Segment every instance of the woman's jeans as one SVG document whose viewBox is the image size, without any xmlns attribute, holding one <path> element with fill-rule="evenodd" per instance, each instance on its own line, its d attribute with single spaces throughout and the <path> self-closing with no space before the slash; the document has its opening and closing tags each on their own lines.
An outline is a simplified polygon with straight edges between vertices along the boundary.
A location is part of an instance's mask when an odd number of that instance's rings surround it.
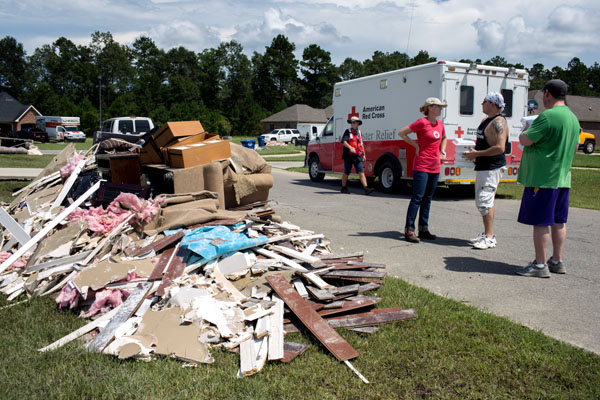
<svg viewBox="0 0 600 400">
<path fill-rule="evenodd" d="M 439 173 L 430 173 L 418 171 L 413 171 L 413 193 L 407 212 L 405 228 L 405 232 L 415 232 L 415 222 L 418 210 L 419 212 L 419 219 L 418 226 L 420 231 L 428 230 L 428 226 L 429 214 L 431 202 L 437 183 L 439 177 Z"/>
</svg>

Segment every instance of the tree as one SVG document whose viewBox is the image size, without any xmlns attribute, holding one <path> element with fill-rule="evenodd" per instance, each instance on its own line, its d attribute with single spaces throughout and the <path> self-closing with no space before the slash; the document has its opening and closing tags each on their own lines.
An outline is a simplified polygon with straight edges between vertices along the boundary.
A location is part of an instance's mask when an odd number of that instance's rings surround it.
<svg viewBox="0 0 600 400">
<path fill-rule="evenodd" d="M 376 50 L 370 60 L 365 60 L 364 65 L 365 75 L 370 75 L 404 68 L 409 66 L 410 62 L 410 58 L 404 53 L 396 51 L 392 53 L 384 53 Z"/>
<path fill-rule="evenodd" d="M 331 102 L 331 95 L 332 89 L 335 79 L 335 67 L 331 62 L 330 53 L 324 50 L 314 43 L 303 50 L 303 57 L 300 63 L 301 67 L 301 71 L 304 77 L 302 81 L 304 91 L 303 101 L 311 107 L 320 108 L 327 107 Z"/>
<path fill-rule="evenodd" d="M 278 100 L 285 103 L 290 102 L 294 100 L 298 77 L 297 74 L 298 62 L 294 55 L 295 45 L 288 40 L 286 36 L 279 34 L 272 41 L 271 45 L 266 48 L 265 57 L 265 61 L 271 72 L 271 76 L 274 82 L 278 92 Z"/>
<path fill-rule="evenodd" d="M 364 65 L 360 62 L 351 58 L 346 58 L 343 62 L 338 68 L 338 78 L 343 81 L 347 80 L 354 79 L 361 77 L 365 75 L 364 69 Z"/>
<path fill-rule="evenodd" d="M 494 56 L 489 60 L 484 63 L 484 65 L 494 66 L 505 67 L 509 67 L 509 64 L 505 58 L 500 56 Z"/>
<path fill-rule="evenodd" d="M 551 75 L 550 71 L 544 69 L 544 65 L 540 63 L 536 63 L 531 67 L 529 71 L 530 83 L 530 89 L 535 90 L 541 90 L 543 87 L 546 81 L 550 79 Z"/>
<path fill-rule="evenodd" d="M 565 72 L 565 81 L 568 85 L 568 90 L 569 94 L 574 95 L 588 96 L 593 94 L 587 81 L 588 69 L 584 63 L 583 64 L 579 58 L 575 57 L 568 63 L 567 69 Z"/>
<path fill-rule="evenodd" d="M 209 109 L 216 110 L 220 109 L 220 97 L 221 85 L 225 78 L 223 69 L 221 68 L 222 64 L 222 59 L 219 53 L 216 49 L 207 49 L 198 55 L 199 63 L 199 85 L 200 95 L 204 103 Z"/>
<path fill-rule="evenodd" d="M 437 58 L 429 56 L 428 52 L 424 50 L 420 50 L 418 54 L 411 60 L 411 66 L 421 65 L 424 64 L 437 61 Z"/>
<path fill-rule="evenodd" d="M 594 65 L 589 68 L 588 67 L 587 81 L 590 87 L 593 91 L 595 96 L 600 96 L 600 66 L 598 62 L 595 62 Z"/>
<path fill-rule="evenodd" d="M 146 36 L 141 36 L 132 43 L 132 59 L 135 65 L 135 78 L 132 85 L 139 111 L 143 115 L 147 115 L 159 105 L 163 103 L 166 109 L 171 108 L 170 100 L 166 94 L 166 87 L 167 65 L 164 51 L 158 48 L 155 44 L 152 39 Z"/>
<path fill-rule="evenodd" d="M 26 53 L 22 44 L 17 42 L 15 38 L 7 36 L 0 40 L 0 53 L 2 56 L 0 59 L 0 91 L 5 91 L 17 99 L 21 99 L 26 85 L 26 74 L 27 68 Z"/>
</svg>

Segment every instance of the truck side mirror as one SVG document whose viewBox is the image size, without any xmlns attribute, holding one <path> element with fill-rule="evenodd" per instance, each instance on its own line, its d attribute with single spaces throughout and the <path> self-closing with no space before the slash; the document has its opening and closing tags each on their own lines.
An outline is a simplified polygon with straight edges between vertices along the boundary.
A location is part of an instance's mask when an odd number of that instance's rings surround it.
<svg viewBox="0 0 600 400">
<path fill-rule="evenodd" d="M 534 110 L 538 109 L 539 105 L 536 99 L 529 99 L 527 105 L 528 103 L 528 111 L 530 112 Z"/>
</svg>

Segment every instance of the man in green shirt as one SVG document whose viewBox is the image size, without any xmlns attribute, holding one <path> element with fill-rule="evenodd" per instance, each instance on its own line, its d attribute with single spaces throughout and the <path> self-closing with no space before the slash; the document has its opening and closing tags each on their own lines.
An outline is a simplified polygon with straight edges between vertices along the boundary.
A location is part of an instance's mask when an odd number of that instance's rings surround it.
<svg viewBox="0 0 600 400">
<path fill-rule="evenodd" d="M 564 274 L 566 270 L 562 258 L 562 254 L 566 237 L 566 224 L 568 216 L 569 198 L 569 191 L 571 184 L 571 164 L 578 144 L 579 122 L 576 117 L 566 105 L 565 100 L 568 87 L 566 83 L 558 79 L 547 81 L 543 89 L 543 103 L 546 110 L 536 118 L 530 128 L 520 134 L 519 139 L 521 145 L 525 146 L 519 170 L 518 182 L 525 186 L 518 219 L 520 223 L 533 225 L 533 237 L 535 252 L 535 260 L 516 273 L 523 276 L 549 278 L 550 272 Z M 553 255 L 546 261 L 546 249 L 552 237 Z"/>
</svg>

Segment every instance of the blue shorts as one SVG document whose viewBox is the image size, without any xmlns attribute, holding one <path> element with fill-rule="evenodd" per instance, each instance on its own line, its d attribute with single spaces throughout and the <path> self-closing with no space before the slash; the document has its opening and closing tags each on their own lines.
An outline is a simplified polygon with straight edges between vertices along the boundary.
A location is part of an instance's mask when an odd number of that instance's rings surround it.
<svg viewBox="0 0 600 400">
<path fill-rule="evenodd" d="M 358 173 L 364 172 L 363 161 L 362 163 L 362 158 L 358 156 L 356 156 L 352 157 L 344 158 L 344 174 L 348 176 L 351 172 L 352 168 L 353 165 L 357 174 Z"/>
<path fill-rule="evenodd" d="M 525 187 L 518 217 L 518 222 L 529 225 L 542 226 L 550 226 L 559 223 L 566 223 L 568 218 L 569 200 L 569 188 L 548 189 L 544 188 L 537 188 Z"/>
</svg>

